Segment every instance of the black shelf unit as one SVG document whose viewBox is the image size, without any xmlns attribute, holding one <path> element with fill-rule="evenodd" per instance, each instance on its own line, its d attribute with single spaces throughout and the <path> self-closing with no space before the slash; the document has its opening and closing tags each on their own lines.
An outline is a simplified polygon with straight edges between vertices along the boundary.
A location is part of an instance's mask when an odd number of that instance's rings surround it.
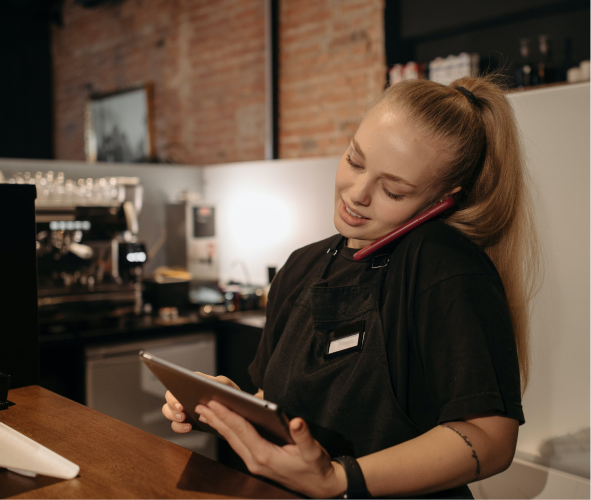
<svg viewBox="0 0 591 500">
<path fill-rule="evenodd" d="M 494 2 L 472 2 L 468 0 L 447 0 L 443 2 L 435 0 L 385 0 L 385 32 L 386 54 L 388 68 L 398 63 L 403 64 L 409 61 L 428 63 L 435 58 L 463 52 L 478 53 L 481 59 L 481 70 L 500 70 L 509 77 L 514 77 L 516 64 L 519 60 L 519 40 L 526 37 L 531 40 L 532 60 L 536 61 L 539 55 L 538 44 L 538 35 L 547 34 L 552 42 L 553 61 L 557 74 L 556 81 L 564 81 L 567 68 L 589 58 L 590 50 L 589 20 L 590 10 L 588 0 L 498 0 Z"/>
</svg>

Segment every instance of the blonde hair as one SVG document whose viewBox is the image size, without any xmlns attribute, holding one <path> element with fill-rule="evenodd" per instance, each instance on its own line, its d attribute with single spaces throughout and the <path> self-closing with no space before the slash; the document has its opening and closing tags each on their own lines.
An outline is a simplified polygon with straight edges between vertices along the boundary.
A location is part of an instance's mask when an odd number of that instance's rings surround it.
<svg viewBox="0 0 591 500">
<path fill-rule="evenodd" d="M 509 307 L 515 337 L 523 392 L 527 386 L 530 365 L 529 350 L 529 305 L 539 286 L 540 280 L 538 242 L 530 196 L 526 184 L 526 173 L 519 135 L 512 108 L 494 74 L 478 78 L 460 78 L 448 86 L 425 80 L 403 81 L 392 86 L 383 93 L 377 104 L 391 105 L 405 114 L 409 122 L 443 145 L 445 164 L 439 171 L 440 185 L 439 196 L 461 185 L 461 190 L 454 194 L 456 209 L 446 220 L 447 224 L 457 228 L 483 249 L 495 264 L 503 283 Z M 474 103 L 456 88 L 462 86 L 474 95 Z"/>
</svg>

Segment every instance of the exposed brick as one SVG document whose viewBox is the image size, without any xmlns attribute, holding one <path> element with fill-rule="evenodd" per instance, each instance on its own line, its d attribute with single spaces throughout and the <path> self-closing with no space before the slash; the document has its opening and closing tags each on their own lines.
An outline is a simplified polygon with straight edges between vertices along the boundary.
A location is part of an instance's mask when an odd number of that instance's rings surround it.
<svg viewBox="0 0 591 500">
<path fill-rule="evenodd" d="M 149 0 L 128 0 L 120 4 L 106 4 L 93 9 L 84 9 L 73 0 L 66 0 L 63 11 L 64 27 L 54 27 L 52 33 L 52 48 L 54 67 L 55 147 L 56 157 L 62 159 L 84 159 L 84 109 L 89 92 L 105 92 L 122 89 L 140 82 L 150 82 L 153 86 L 154 134 L 156 153 L 160 159 L 199 164 L 262 158 L 264 154 L 264 122 L 260 112 L 237 113 L 243 107 L 264 108 L 264 3 L 260 0 Z M 209 147 L 213 136 L 220 136 L 216 147 Z M 211 111 L 205 121 L 202 109 L 209 107 Z M 244 120 L 252 121 L 245 127 Z"/>
<path fill-rule="evenodd" d="M 383 0 L 282 0 L 280 15 L 280 52 L 281 56 L 279 105 L 280 109 L 280 157 L 294 157 L 340 155 L 347 146 L 368 107 L 383 90 L 386 69 L 383 33 Z"/>
<path fill-rule="evenodd" d="M 150 82 L 153 88 L 154 138 L 156 153 L 161 160 L 198 164 L 263 159 L 264 153 L 265 112 L 264 51 L 264 0 L 133 0 L 86 9 L 71 0 L 65 0 L 63 12 L 63 27 L 54 27 L 52 33 L 55 123 L 55 150 L 57 158 L 78 160 L 84 158 L 84 110 L 90 93 L 119 90 L 141 82 Z M 382 90 L 386 71 L 383 34 L 383 0 L 280 0 L 280 55 L 279 100 L 280 157 L 297 157 L 341 154 L 367 108 Z"/>
</svg>

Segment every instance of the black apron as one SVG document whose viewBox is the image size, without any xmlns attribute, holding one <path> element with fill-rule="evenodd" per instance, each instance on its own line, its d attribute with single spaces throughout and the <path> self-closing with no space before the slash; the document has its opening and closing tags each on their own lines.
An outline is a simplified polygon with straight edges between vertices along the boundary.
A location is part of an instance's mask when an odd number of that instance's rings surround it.
<svg viewBox="0 0 591 500">
<path fill-rule="evenodd" d="M 332 457 L 342 455 L 361 457 L 402 443 L 419 436 L 424 432 L 411 421 L 398 405 L 391 382 L 389 365 L 386 353 L 386 340 L 381 319 L 381 292 L 387 271 L 389 255 L 381 255 L 367 261 L 375 270 L 375 277 L 372 281 L 359 285 L 340 287 L 328 287 L 326 278 L 331 264 L 345 241 L 345 237 L 337 236 L 332 242 L 323 263 L 311 277 L 295 304 L 288 321 L 265 372 L 263 388 L 265 398 L 279 405 L 290 417 L 299 416 L 306 420 L 313 435 Z M 341 327 L 355 323 L 364 320 L 364 336 L 361 350 L 350 351 L 325 358 L 330 333 Z M 467 485 L 435 494 L 433 498 L 472 498 Z"/>
</svg>

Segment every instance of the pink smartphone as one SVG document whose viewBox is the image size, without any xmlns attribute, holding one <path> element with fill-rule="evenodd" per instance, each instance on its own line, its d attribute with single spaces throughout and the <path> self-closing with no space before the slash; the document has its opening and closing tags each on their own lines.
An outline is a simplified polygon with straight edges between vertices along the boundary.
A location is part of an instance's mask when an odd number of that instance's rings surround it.
<svg viewBox="0 0 591 500">
<path fill-rule="evenodd" d="M 454 198 L 449 197 L 428 210 L 422 213 L 405 223 L 386 235 L 360 250 L 353 255 L 353 258 L 358 261 L 370 255 L 379 249 L 405 234 L 413 229 L 451 208 L 455 203 Z"/>
</svg>

